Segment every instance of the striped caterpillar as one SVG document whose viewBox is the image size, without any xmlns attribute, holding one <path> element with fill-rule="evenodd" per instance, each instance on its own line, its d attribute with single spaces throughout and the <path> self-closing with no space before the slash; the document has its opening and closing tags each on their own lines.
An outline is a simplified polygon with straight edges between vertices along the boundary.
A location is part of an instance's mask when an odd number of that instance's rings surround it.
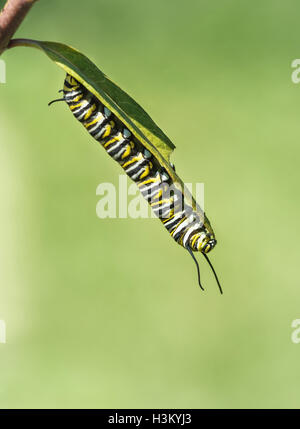
<svg viewBox="0 0 300 429">
<path fill-rule="evenodd" d="M 194 250 L 202 253 L 212 269 L 221 293 L 222 291 L 218 278 L 210 261 L 207 256 L 208 252 L 214 248 L 216 241 L 213 230 L 203 211 L 196 205 L 186 203 L 185 192 L 173 182 L 172 178 L 153 154 L 143 146 L 140 140 L 127 129 L 119 118 L 105 106 L 99 100 L 71 75 L 67 74 L 62 91 L 65 97 L 48 103 L 64 100 L 77 120 L 81 122 L 92 137 L 98 141 L 112 158 L 119 163 L 126 173 L 137 185 L 144 198 L 147 200 L 155 214 L 161 221 L 174 240 L 189 251 L 197 266 L 198 279 L 199 285 L 203 289 L 200 280 L 200 272 L 198 264 L 193 254 Z"/>
</svg>

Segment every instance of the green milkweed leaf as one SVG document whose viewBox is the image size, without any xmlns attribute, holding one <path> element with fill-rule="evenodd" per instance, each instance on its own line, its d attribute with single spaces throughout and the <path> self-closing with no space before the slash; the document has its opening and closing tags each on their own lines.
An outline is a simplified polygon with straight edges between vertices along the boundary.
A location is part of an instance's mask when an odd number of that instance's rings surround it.
<svg viewBox="0 0 300 429">
<path fill-rule="evenodd" d="M 37 48 L 41 50 L 59 66 L 81 83 L 120 119 L 128 128 L 158 160 L 168 173 L 172 179 L 175 186 L 184 192 L 186 202 L 191 204 L 194 209 L 208 221 L 202 210 L 196 203 L 192 196 L 174 170 L 170 164 L 170 156 L 175 146 L 138 103 L 112 81 L 94 64 L 83 54 L 77 50 L 64 44 L 53 42 L 32 40 L 28 39 L 15 39 L 10 42 L 9 48 L 17 46 L 25 46 Z"/>
</svg>

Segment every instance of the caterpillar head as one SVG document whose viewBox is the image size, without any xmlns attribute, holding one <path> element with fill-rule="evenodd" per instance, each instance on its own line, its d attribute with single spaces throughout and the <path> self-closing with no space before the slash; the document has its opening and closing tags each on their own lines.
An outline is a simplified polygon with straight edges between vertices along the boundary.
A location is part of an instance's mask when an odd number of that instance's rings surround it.
<svg viewBox="0 0 300 429">
<path fill-rule="evenodd" d="M 215 246 L 217 243 L 216 239 L 210 235 L 208 237 L 207 235 L 201 246 L 201 249 L 199 249 L 202 253 L 206 253 L 206 254 L 212 250 Z"/>
<path fill-rule="evenodd" d="M 207 255 L 208 252 L 212 250 L 215 246 L 217 242 L 214 236 L 211 232 L 205 231 L 197 232 L 190 237 L 189 242 L 186 247 L 188 251 L 192 257 L 197 266 L 198 278 L 199 286 L 203 289 L 200 279 L 200 271 L 198 263 L 192 251 L 200 251 L 203 255 L 207 261 L 209 265 L 212 270 L 218 285 L 219 289 L 222 295 L 222 289 L 219 280 L 215 271 Z"/>
<path fill-rule="evenodd" d="M 217 241 L 212 233 L 205 230 L 204 231 L 202 230 L 203 231 L 198 231 L 193 234 L 189 239 L 189 241 L 188 246 L 194 251 L 200 251 L 201 253 L 205 253 L 205 254 L 209 252 L 214 248 L 217 243 Z"/>
</svg>

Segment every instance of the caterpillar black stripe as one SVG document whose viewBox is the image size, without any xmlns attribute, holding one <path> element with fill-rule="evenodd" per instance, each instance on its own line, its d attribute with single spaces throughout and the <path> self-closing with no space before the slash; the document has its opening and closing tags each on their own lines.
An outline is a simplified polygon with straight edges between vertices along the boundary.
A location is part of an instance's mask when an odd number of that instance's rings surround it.
<svg viewBox="0 0 300 429">
<path fill-rule="evenodd" d="M 166 171 L 152 153 L 144 147 L 140 140 L 129 131 L 119 119 L 90 92 L 72 76 L 67 74 L 64 84 L 63 92 L 64 96 L 61 100 L 65 100 L 75 118 L 82 123 L 91 136 L 99 142 L 110 156 L 119 163 L 126 173 L 138 186 L 143 196 L 149 203 L 156 216 L 160 219 L 171 236 L 190 253 L 197 265 L 199 284 L 201 288 L 199 267 L 192 251 L 199 251 L 205 256 L 214 273 L 221 293 L 223 293 L 216 274 L 206 254 L 217 244 L 214 233 L 206 217 L 203 218 L 203 213 L 199 213 L 190 205 L 186 204 L 183 192 L 172 186 L 172 180 Z"/>
</svg>

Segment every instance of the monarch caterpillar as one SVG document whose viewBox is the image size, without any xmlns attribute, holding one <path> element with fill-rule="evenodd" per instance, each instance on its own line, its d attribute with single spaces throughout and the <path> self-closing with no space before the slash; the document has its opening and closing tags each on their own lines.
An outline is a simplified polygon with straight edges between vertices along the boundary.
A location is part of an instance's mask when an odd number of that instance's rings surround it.
<svg viewBox="0 0 300 429">
<path fill-rule="evenodd" d="M 81 122 L 91 136 L 99 142 L 110 156 L 121 165 L 125 172 L 137 185 L 143 197 L 147 200 L 155 214 L 161 221 L 174 240 L 188 250 L 196 264 L 197 268 L 199 286 L 204 290 L 201 284 L 199 266 L 192 252 L 197 251 L 202 253 L 211 267 L 221 293 L 222 289 L 215 271 L 206 253 L 213 249 L 217 242 L 212 227 L 204 212 L 197 206 L 186 202 L 185 193 L 173 180 L 157 158 L 143 145 L 139 138 L 129 131 L 121 120 L 113 113 L 94 95 L 82 84 L 68 73 L 64 82 L 63 93 L 63 98 L 51 101 L 49 105 L 57 101 L 65 101 L 76 119 Z"/>
</svg>

